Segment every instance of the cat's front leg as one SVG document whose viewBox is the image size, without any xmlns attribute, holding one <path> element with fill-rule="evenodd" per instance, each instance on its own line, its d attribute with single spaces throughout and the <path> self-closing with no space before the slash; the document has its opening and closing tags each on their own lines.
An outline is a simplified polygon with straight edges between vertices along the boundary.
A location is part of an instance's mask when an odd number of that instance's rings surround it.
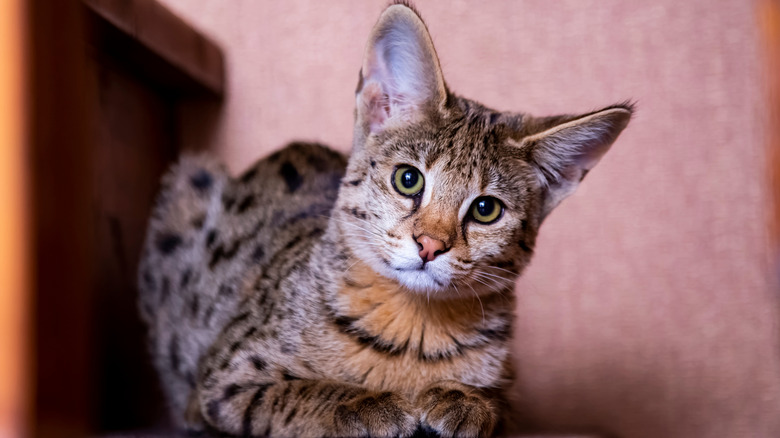
<svg viewBox="0 0 780 438">
<path fill-rule="evenodd" d="M 221 432 L 243 436 L 320 437 L 406 437 L 413 435 L 418 423 L 412 404 L 400 395 L 390 392 L 373 392 L 357 386 L 338 382 L 300 379 L 270 381 L 256 380 L 248 381 L 244 378 L 228 379 L 209 388 L 202 388 L 199 397 L 203 418 L 211 427 Z"/>
<path fill-rule="evenodd" d="M 433 431 L 442 437 L 487 437 L 491 435 L 496 424 L 497 418 L 496 409 L 493 403 L 479 389 L 454 381 L 448 380 L 433 383 L 421 391 L 417 397 L 415 403 L 420 413 L 420 420 L 423 428 Z"/>
</svg>

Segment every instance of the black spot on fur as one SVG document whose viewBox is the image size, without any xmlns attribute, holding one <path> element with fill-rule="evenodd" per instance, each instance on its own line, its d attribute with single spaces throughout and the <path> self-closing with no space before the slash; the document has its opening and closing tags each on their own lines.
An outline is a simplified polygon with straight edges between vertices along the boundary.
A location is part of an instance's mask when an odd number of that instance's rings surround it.
<svg viewBox="0 0 780 438">
<path fill-rule="evenodd" d="M 223 395 L 223 400 L 228 400 L 244 390 L 246 389 L 237 384 L 231 384 L 225 388 Z"/>
<path fill-rule="evenodd" d="M 191 220 L 191 224 L 196 230 L 200 230 L 203 226 L 205 222 L 205 215 L 200 215 L 195 217 Z"/>
<path fill-rule="evenodd" d="M 299 188 L 303 181 L 303 179 L 296 168 L 289 162 L 284 162 L 280 169 L 280 174 L 284 179 L 290 193 L 293 193 Z"/>
<path fill-rule="evenodd" d="M 376 165 L 376 162 L 373 160 L 370 161 L 370 165 L 373 169 Z"/>
<path fill-rule="evenodd" d="M 259 371 L 262 371 L 266 369 L 268 365 L 267 362 L 258 356 L 255 355 L 250 357 L 250 359 L 255 369 Z"/>
<path fill-rule="evenodd" d="M 180 282 L 180 288 L 183 289 L 188 285 L 192 275 L 192 270 L 191 268 L 187 268 L 183 273 Z"/>
<path fill-rule="evenodd" d="M 213 421 L 219 419 L 220 407 L 220 402 L 217 400 L 212 400 L 207 403 L 207 416 Z"/>
<path fill-rule="evenodd" d="M 218 294 L 225 297 L 232 296 L 234 292 L 234 290 L 231 286 L 223 284 L 219 288 Z"/>
<path fill-rule="evenodd" d="M 287 381 L 296 380 L 300 380 L 300 377 L 291 374 L 287 371 L 286 371 L 282 373 L 282 376 L 283 380 Z"/>
<path fill-rule="evenodd" d="M 209 262 L 209 268 L 213 270 L 217 264 L 218 264 L 223 260 L 229 260 L 234 257 L 243 241 L 239 239 L 233 242 L 232 246 L 226 248 L 224 245 L 220 245 L 215 249 Z"/>
<path fill-rule="evenodd" d="M 207 234 L 205 243 L 207 248 L 210 248 L 213 243 L 214 243 L 217 233 L 218 232 L 214 229 L 210 229 Z"/>
<path fill-rule="evenodd" d="M 361 184 L 362 182 L 362 180 L 361 179 L 358 179 L 350 181 L 347 183 L 353 186 L 357 186 Z"/>
<path fill-rule="evenodd" d="M 241 176 L 240 181 L 243 183 L 249 182 L 251 180 L 255 177 L 257 173 L 257 169 L 256 168 L 252 168 L 246 172 Z"/>
<path fill-rule="evenodd" d="M 199 296 L 195 295 L 192 299 L 190 303 L 190 310 L 192 318 L 195 318 L 199 312 L 200 304 Z"/>
<path fill-rule="evenodd" d="M 179 343 L 178 336 L 174 335 L 170 341 L 168 350 L 169 354 L 170 364 L 173 370 L 178 372 L 180 363 L 180 358 Z"/>
<path fill-rule="evenodd" d="M 236 201 L 234 197 L 227 195 L 222 196 L 223 207 L 225 211 L 229 211 L 235 203 L 235 201 Z"/>
<path fill-rule="evenodd" d="M 142 275 L 143 283 L 147 290 L 153 291 L 155 288 L 155 284 L 153 276 L 147 268 L 144 268 Z"/>
<path fill-rule="evenodd" d="M 261 245 L 257 245 L 253 251 L 251 257 L 254 262 L 259 263 L 263 258 L 265 254 L 263 247 Z"/>
<path fill-rule="evenodd" d="M 354 207 L 348 210 L 348 211 L 351 215 L 360 219 L 364 220 L 367 218 L 367 214 L 364 212 L 357 209 L 357 208 Z"/>
<path fill-rule="evenodd" d="M 178 234 L 170 233 L 163 233 L 158 235 L 156 241 L 156 246 L 159 251 L 164 255 L 169 255 L 175 251 L 182 243 L 182 238 Z"/>
<path fill-rule="evenodd" d="M 246 197 L 241 200 L 237 207 L 237 213 L 243 213 L 254 204 L 255 199 L 253 195 L 247 195 Z"/>
<path fill-rule="evenodd" d="M 202 169 L 190 177 L 190 181 L 191 185 L 196 189 L 201 191 L 205 191 L 209 189 L 212 185 L 213 179 L 210 173 Z"/>
<path fill-rule="evenodd" d="M 215 307 L 212 303 L 207 309 L 205 313 L 204 314 L 203 320 L 203 324 L 207 326 L 210 326 L 211 322 L 211 320 L 215 311 Z"/>
</svg>

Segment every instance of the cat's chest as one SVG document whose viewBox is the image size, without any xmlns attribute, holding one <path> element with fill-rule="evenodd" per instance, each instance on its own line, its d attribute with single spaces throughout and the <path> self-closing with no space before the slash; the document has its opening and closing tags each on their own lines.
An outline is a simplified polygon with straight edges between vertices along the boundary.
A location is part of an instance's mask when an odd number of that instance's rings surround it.
<svg viewBox="0 0 780 438">
<path fill-rule="evenodd" d="M 375 390 L 389 390 L 401 392 L 413 397 L 431 383 L 447 380 L 455 380 L 472 386 L 489 388 L 501 386 L 505 373 L 506 348 L 494 346 L 482 351 L 468 351 L 448 358 L 435 360 L 422 360 L 416 352 L 412 351 L 399 354 L 391 357 L 384 353 L 366 348 L 347 346 L 342 360 L 330 362 L 335 365 L 332 371 L 333 375 L 340 375 L 347 381 Z"/>
<path fill-rule="evenodd" d="M 491 313 L 489 305 L 486 313 L 482 303 L 476 298 L 445 302 L 430 300 L 425 297 L 398 291 L 395 286 L 365 271 L 363 275 L 353 275 L 342 284 L 339 293 L 328 305 L 326 323 L 333 338 L 333 344 L 318 355 L 329 375 L 339 375 L 344 379 L 370 388 L 401 391 L 411 395 L 436 380 L 454 380 L 480 387 L 496 386 L 503 376 L 510 320 L 504 320 L 503 315 Z M 316 337 L 310 337 L 309 342 L 317 343 Z"/>
</svg>

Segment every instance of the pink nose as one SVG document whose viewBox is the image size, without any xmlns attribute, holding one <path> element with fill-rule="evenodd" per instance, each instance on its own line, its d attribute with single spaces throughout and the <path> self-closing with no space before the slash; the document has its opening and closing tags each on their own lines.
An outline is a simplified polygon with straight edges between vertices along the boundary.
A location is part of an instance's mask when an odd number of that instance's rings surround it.
<svg viewBox="0 0 780 438">
<path fill-rule="evenodd" d="M 419 255 L 424 262 L 429 262 L 434 260 L 437 255 L 441 254 L 445 250 L 445 246 L 444 242 L 432 238 L 426 235 L 422 235 L 418 237 L 417 236 L 416 240 L 422 248 L 419 253 Z"/>
</svg>

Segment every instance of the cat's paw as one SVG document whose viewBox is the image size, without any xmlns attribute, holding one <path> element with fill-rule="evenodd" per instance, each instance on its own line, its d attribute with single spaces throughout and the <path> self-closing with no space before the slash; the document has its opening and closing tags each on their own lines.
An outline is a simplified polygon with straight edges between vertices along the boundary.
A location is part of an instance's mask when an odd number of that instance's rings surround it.
<svg viewBox="0 0 780 438">
<path fill-rule="evenodd" d="M 487 437 L 491 435 L 496 423 L 496 415 L 490 400 L 480 394 L 474 389 L 456 382 L 448 382 L 431 385 L 421 392 L 416 401 L 421 414 L 421 424 L 424 429 L 431 430 L 443 437 Z"/>
<path fill-rule="evenodd" d="M 418 420 L 411 403 L 401 396 L 391 392 L 383 392 L 383 393 L 367 395 L 339 405 L 336 409 L 334 415 L 335 435 L 353 437 L 410 437 L 417 428 Z"/>
</svg>

